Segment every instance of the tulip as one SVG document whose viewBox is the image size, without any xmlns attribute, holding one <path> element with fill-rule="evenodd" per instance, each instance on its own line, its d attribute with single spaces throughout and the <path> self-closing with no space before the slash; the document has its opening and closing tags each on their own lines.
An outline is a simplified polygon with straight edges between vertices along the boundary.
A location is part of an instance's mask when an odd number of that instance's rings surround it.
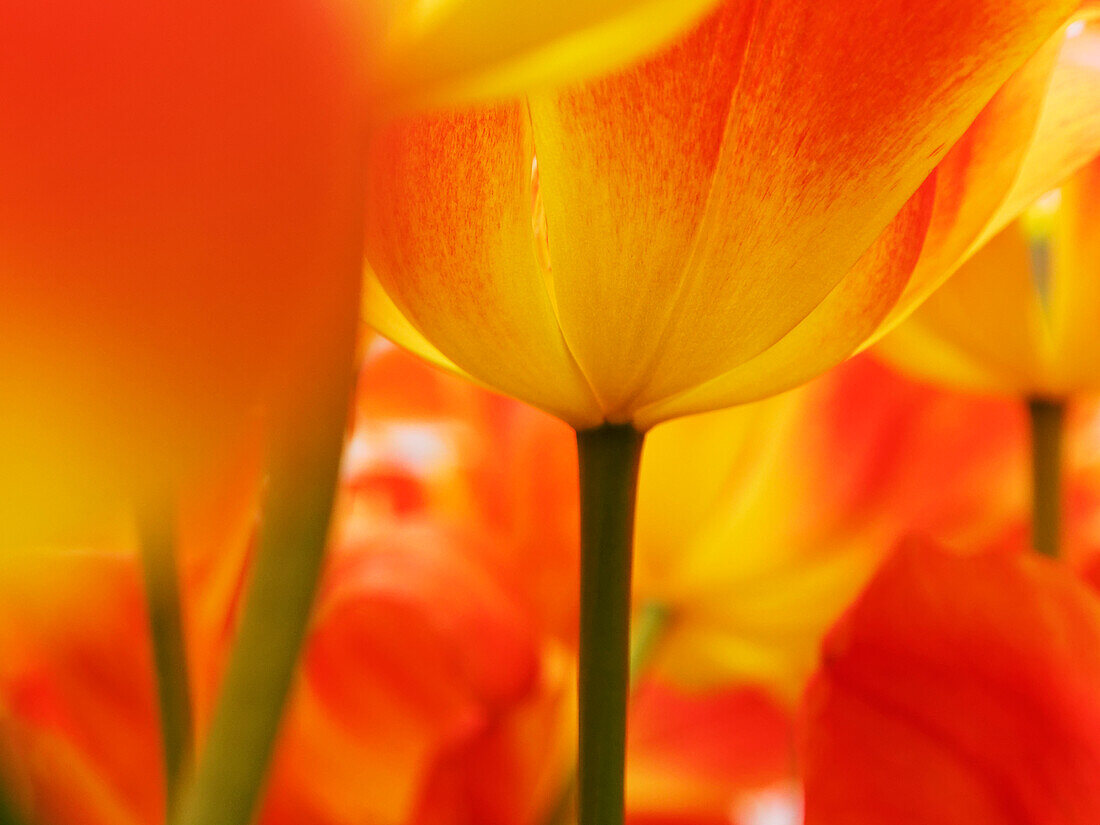
<svg viewBox="0 0 1100 825">
<path fill-rule="evenodd" d="M 1065 567 L 1033 555 L 980 554 L 966 557 L 915 543 L 901 548 L 827 639 L 823 667 L 806 696 L 804 745 L 806 824 L 858 823 L 886 825 L 1026 822 L 1091 823 L 1100 815 L 1100 793 L 1094 777 L 1100 766 L 1100 708 L 1095 699 L 1100 683 L 1100 599 Z"/>
<path fill-rule="evenodd" d="M 8 4 L 2 15 L 0 97 L 5 127 L 0 143 L 1 326 L 0 367 L 0 546 L 21 548 L 102 539 L 134 521 L 141 532 L 161 693 L 169 793 L 174 799 L 189 771 L 191 736 L 174 544 L 179 497 L 207 483 L 237 441 L 259 438 L 267 477 L 260 557 L 224 692 L 189 799 L 181 803 L 181 822 L 245 822 L 252 810 L 310 606 L 325 537 L 350 388 L 357 319 L 365 129 L 393 109 L 473 95 L 497 94 L 617 65 L 693 22 L 709 1 L 560 3 L 536 16 L 529 3 L 360 4 L 341 0 L 191 4 L 174 12 L 127 0 L 87 7 Z"/>
<path fill-rule="evenodd" d="M 1026 150 L 1039 138 L 1047 146 L 1096 147 L 1064 123 L 1035 133 L 1036 120 L 1066 116 L 1067 101 L 1046 91 L 1062 34 L 1007 84 L 963 137 L 984 103 L 1052 28 L 1033 16 L 1024 27 L 1005 14 L 992 29 L 975 8 L 973 19 L 930 8 L 923 12 L 937 36 L 909 38 L 904 55 L 868 21 L 889 31 L 892 10 L 869 16 L 866 9 L 817 16 L 799 8 L 752 13 L 729 3 L 675 47 L 640 67 L 607 79 L 518 102 L 398 121 L 379 133 L 371 152 L 366 317 L 379 331 L 415 352 L 559 416 L 579 430 L 626 422 L 643 431 L 664 419 L 773 394 L 842 359 L 839 354 L 819 364 L 802 338 L 798 355 L 815 366 L 769 361 L 781 373 L 762 379 L 759 356 L 796 329 L 798 339 L 815 332 L 814 348 L 830 348 L 825 312 L 837 312 L 861 332 L 844 354 L 873 332 L 908 280 L 923 244 L 919 287 L 930 277 L 925 261 L 977 238 L 1007 198 L 1013 178 L 1055 180 L 1071 160 Z M 964 81 L 945 70 L 950 51 L 996 55 L 975 60 L 982 70 Z M 860 45 L 860 65 L 838 67 L 833 49 L 845 37 Z M 911 83 L 892 83 L 905 60 L 933 60 L 941 71 L 904 69 Z M 864 78 L 858 89 L 834 80 L 828 69 Z M 944 110 L 925 109 L 934 88 Z M 782 23 L 801 14 L 807 20 L 797 30 Z M 831 292 L 835 296 L 810 319 L 809 313 Z M 949 24 L 961 27 L 946 46 Z M 947 160 L 921 188 L 940 158 Z M 810 246 L 826 236 L 830 247 Z"/>
<path fill-rule="evenodd" d="M 1100 133 L 1100 92 L 1092 80 L 1100 55 L 1100 33 L 1083 19 L 1069 29 L 1051 79 L 1052 99 L 1039 121 L 1033 154 L 1066 152 L 1057 162 L 1068 173 L 1079 169 L 1062 187 L 1046 193 L 1015 225 L 1004 226 L 1019 210 L 1015 207 L 1043 194 L 1034 177 L 1022 176 L 1009 199 L 1014 208 L 1004 209 L 967 252 L 974 255 L 951 280 L 947 288 L 879 346 L 880 355 L 911 374 L 971 391 L 1013 395 L 1027 400 L 1032 423 L 1033 545 L 1038 552 L 1058 556 L 1061 546 L 1061 451 L 1064 410 L 1067 398 L 1095 388 L 1088 374 L 1094 359 L 1090 353 L 1088 267 L 1090 243 L 1088 194 L 1096 178 L 1093 144 Z M 1050 144 L 1042 135 L 1068 124 L 1083 138 L 1067 151 L 1068 144 Z M 969 317 L 973 306 L 983 307 L 976 318 Z"/>
<path fill-rule="evenodd" d="M 1028 402 L 1033 428 L 1034 547 L 1050 556 L 1059 554 L 1061 542 L 1061 452 L 1063 411 L 1069 399 L 1100 389 L 1096 340 L 1092 322 L 1100 297 L 1095 288 L 1097 211 L 1094 202 L 1100 178 L 1100 163 L 1094 160 L 1044 197 L 1021 219 L 1005 228 L 976 253 L 939 293 L 878 347 L 880 356 L 917 377 L 975 392 L 1008 395 Z M 1100 58 L 1100 36 L 1088 28 L 1071 42 L 1081 53 L 1079 60 Z M 1100 115 L 1095 124 L 1084 123 L 1100 131 Z M 1100 96 L 1094 109 L 1100 113 Z"/>
</svg>

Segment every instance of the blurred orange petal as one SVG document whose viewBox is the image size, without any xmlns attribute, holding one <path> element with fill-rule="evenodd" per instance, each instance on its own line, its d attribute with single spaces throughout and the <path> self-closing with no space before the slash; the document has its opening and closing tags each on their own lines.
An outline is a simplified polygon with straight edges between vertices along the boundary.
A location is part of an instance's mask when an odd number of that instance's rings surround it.
<svg viewBox="0 0 1100 825">
<path fill-rule="evenodd" d="M 918 542 L 901 548 L 826 640 L 823 667 L 806 696 L 805 764 L 807 825 L 834 823 L 968 823 L 1043 822 L 1092 823 L 1100 816 L 1100 788 L 1094 780 L 1100 767 L 1100 600 L 1066 568 L 1031 556 L 995 554 L 961 557 Z"/>
</svg>

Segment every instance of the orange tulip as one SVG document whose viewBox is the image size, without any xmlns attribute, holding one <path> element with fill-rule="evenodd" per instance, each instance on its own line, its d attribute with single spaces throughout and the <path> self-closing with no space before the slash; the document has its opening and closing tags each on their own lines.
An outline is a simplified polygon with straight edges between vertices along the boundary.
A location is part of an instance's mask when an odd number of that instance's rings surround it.
<svg viewBox="0 0 1100 825">
<path fill-rule="evenodd" d="M 773 394 L 840 361 L 876 329 L 913 276 L 907 304 L 1005 208 L 1014 178 L 1055 180 L 1067 162 L 1062 152 L 1027 152 L 1033 137 L 1052 147 L 1095 145 L 1064 127 L 1034 131 L 1040 114 L 1069 104 L 1046 91 L 1061 34 L 1009 81 L 1009 76 L 1068 16 L 1074 5 L 1026 4 L 967 7 L 924 4 L 918 15 L 889 3 L 876 10 L 844 4 L 772 8 L 729 2 L 676 46 L 641 66 L 601 81 L 480 110 L 406 119 L 383 130 L 373 144 L 369 173 L 367 319 L 380 331 L 419 354 L 553 413 L 578 428 L 628 421 L 642 430 L 666 418 Z"/>
<path fill-rule="evenodd" d="M 1100 794 L 1095 778 L 1100 766 L 1100 658 L 1100 599 L 1065 568 L 1032 556 L 982 555 L 966 558 L 916 544 L 901 548 L 826 641 L 823 667 L 807 695 L 805 745 L 806 825 L 837 823 L 968 823 L 1092 823 L 1100 816 Z"/>
</svg>

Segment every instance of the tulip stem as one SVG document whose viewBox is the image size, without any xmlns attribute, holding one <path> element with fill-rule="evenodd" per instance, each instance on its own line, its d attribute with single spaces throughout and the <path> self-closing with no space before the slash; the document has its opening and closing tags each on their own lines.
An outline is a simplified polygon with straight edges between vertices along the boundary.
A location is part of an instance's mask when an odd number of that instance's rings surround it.
<svg viewBox="0 0 1100 825">
<path fill-rule="evenodd" d="M 183 782 L 192 765 L 194 742 L 191 701 L 178 569 L 175 547 L 175 522 L 173 505 L 154 508 L 142 514 L 141 531 L 141 558 L 159 706 L 164 767 L 166 820 L 170 817 Z"/>
<path fill-rule="evenodd" d="M 1054 558 L 1058 557 L 1060 550 L 1061 518 L 1061 478 L 1064 402 L 1042 398 L 1032 398 L 1028 403 L 1031 427 L 1032 479 L 1032 534 L 1033 546 L 1037 553 Z"/>
<path fill-rule="evenodd" d="M 640 679 L 646 674 L 654 652 L 669 623 L 671 617 L 669 609 L 657 602 L 647 602 L 640 608 L 637 623 L 631 635 L 629 691 L 631 696 Z M 575 768 L 570 770 L 569 777 L 560 789 L 544 821 L 544 825 L 569 825 L 575 821 L 574 806 L 577 788 Z"/>
<path fill-rule="evenodd" d="M 321 570 L 337 479 L 347 399 L 339 397 L 340 406 L 328 411 L 328 426 L 317 437 L 283 445 L 268 465 L 269 474 L 257 551 L 236 636 L 195 778 L 180 806 L 175 825 L 248 825 L 256 816 L 280 724 L 306 634 Z"/>
<path fill-rule="evenodd" d="M 581 605 L 579 670 L 578 677 L 579 729 L 577 825 L 623 825 L 626 722 L 630 675 L 630 624 L 633 529 L 638 473 L 644 436 L 629 425 L 606 425 L 577 433 L 580 476 L 581 512 Z"/>
</svg>

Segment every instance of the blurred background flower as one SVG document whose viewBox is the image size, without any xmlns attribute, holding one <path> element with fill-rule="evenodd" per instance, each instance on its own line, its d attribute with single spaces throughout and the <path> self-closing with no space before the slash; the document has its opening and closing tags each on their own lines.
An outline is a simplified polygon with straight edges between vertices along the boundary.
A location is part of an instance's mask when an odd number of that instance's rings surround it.
<svg viewBox="0 0 1100 825">
<path fill-rule="evenodd" d="M 824 665 L 806 697 L 806 825 L 942 823 L 946 825 L 1020 823 L 1090 824 L 1100 816 L 1100 788 L 1094 779 L 1100 767 L 1100 707 L 1095 700 L 1100 684 L 1100 598 L 1066 566 L 1029 554 L 980 554 L 967 557 L 912 543 L 895 554 L 826 641 Z"/>
<path fill-rule="evenodd" d="M 968 263 L 877 348 L 879 355 L 911 374 L 965 390 L 1022 398 L 1066 399 L 1100 390 L 1100 348 L 1094 320 L 1100 310 L 1100 288 L 1096 274 L 1100 271 L 1100 162 L 1094 161 L 1045 195 L 1022 217 L 989 241 Z"/>
<path fill-rule="evenodd" d="M 434 370 L 376 338 L 366 353 L 354 429 L 344 460 L 340 524 L 292 707 L 283 731 L 262 819 L 264 825 L 358 825 L 555 825 L 569 821 L 575 709 L 577 507 L 571 430 L 550 417 Z M 818 664 L 821 639 L 898 540 L 915 529 L 964 546 L 1010 546 L 1026 528 L 1026 442 L 1023 415 L 1007 402 L 976 399 L 917 384 L 864 357 L 799 391 L 758 405 L 686 419 L 657 429 L 645 458 L 638 534 L 637 627 L 652 631 L 631 709 L 627 799 L 630 821 L 639 825 L 758 825 L 775 816 L 798 817 L 802 766 L 795 744 L 799 694 Z M 158 740 L 143 603 L 131 546 L 74 549 L 60 563 L 15 568 L 0 600 L 0 728 L 7 779 L 39 825 L 152 825 L 160 815 Z M 181 525 L 186 616 L 200 731 L 209 715 L 252 550 L 261 478 L 255 451 L 243 450 L 218 487 L 191 501 Z M 1082 447 L 1070 486 L 1079 501 L 1074 559 L 1086 568 L 1099 534 L 1095 516 L 1100 466 L 1095 423 L 1084 413 L 1070 431 Z"/>
</svg>

